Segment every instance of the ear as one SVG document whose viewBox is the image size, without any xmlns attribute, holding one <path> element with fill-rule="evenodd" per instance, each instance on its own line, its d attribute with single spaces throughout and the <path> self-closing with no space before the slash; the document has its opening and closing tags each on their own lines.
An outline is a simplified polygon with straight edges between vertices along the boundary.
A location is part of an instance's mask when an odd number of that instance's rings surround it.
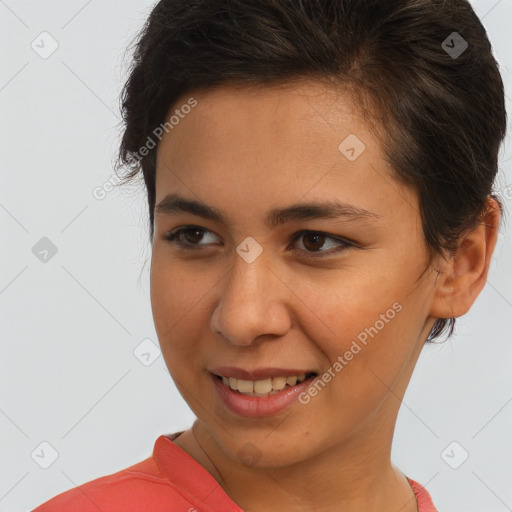
<svg viewBox="0 0 512 512">
<path fill-rule="evenodd" d="M 438 266 L 439 271 L 435 286 L 435 296 L 431 305 L 431 315 L 436 318 L 455 318 L 466 314 L 475 301 L 482 289 L 486 281 L 492 256 L 496 245 L 501 215 L 500 205 L 493 198 L 489 197 L 486 206 L 486 211 L 480 224 L 472 231 L 463 237 L 458 248 L 449 259 L 444 259 Z"/>
</svg>

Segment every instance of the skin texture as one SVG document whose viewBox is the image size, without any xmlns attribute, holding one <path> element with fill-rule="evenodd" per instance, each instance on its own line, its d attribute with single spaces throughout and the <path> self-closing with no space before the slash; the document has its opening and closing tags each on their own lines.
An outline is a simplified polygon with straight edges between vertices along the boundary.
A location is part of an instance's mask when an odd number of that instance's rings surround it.
<svg viewBox="0 0 512 512">
<path fill-rule="evenodd" d="M 193 427 L 174 442 L 204 466 L 238 505 L 249 511 L 342 511 L 416 512 L 416 498 L 402 473 L 390 461 L 393 433 L 400 404 L 425 340 L 436 319 L 461 316 L 470 308 L 484 285 L 498 230 L 499 210 L 490 198 L 487 219 L 468 235 L 454 257 L 436 257 L 429 263 L 415 191 L 398 183 L 371 132 L 348 97 L 317 81 L 302 81 L 277 87 L 239 88 L 225 86 L 188 93 L 172 107 L 177 108 L 193 95 L 199 104 L 160 141 L 157 154 L 156 205 L 170 192 L 209 204 L 224 212 L 226 224 L 187 213 L 156 214 L 151 273 L 151 299 L 155 325 L 166 364 L 179 390 L 197 417 Z M 361 332 L 373 325 L 397 302 L 402 308 L 307 405 L 296 402 L 276 415 L 255 419 L 241 418 L 226 408 L 218 397 L 207 369 L 215 366 L 307 368 L 322 374 L 346 351 Z M 270 208 L 334 199 L 373 211 L 379 218 L 361 220 L 331 219 L 297 220 L 269 229 L 263 221 Z M 337 147 L 350 134 L 355 134 L 367 147 L 355 161 L 349 161 Z M 188 225 L 204 228 L 202 238 L 195 233 L 180 238 L 193 249 L 186 250 L 166 240 L 167 232 Z M 264 249 L 256 260 L 249 264 L 234 250 L 249 235 Z M 294 234 L 301 230 L 318 231 L 353 241 L 357 246 L 347 248 L 328 238 L 320 241 L 303 236 L 293 242 Z M 249 467 L 239 457 L 249 440 L 257 449 L 259 458 Z M 310 255 L 331 252 L 321 258 Z"/>
</svg>

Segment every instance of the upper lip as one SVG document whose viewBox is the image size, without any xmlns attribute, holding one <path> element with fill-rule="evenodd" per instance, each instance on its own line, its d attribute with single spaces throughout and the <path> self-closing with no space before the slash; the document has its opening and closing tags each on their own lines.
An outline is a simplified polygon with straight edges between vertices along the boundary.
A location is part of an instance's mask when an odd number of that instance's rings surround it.
<svg viewBox="0 0 512 512">
<path fill-rule="evenodd" d="M 233 367 L 215 367 L 208 370 L 212 373 L 219 376 L 230 377 L 243 380 L 262 380 L 273 377 L 278 377 L 299 376 L 303 374 L 316 373 L 312 370 L 304 369 L 294 369 L 272 368 L 268 367 L 249 370 Z"/>
</svg>

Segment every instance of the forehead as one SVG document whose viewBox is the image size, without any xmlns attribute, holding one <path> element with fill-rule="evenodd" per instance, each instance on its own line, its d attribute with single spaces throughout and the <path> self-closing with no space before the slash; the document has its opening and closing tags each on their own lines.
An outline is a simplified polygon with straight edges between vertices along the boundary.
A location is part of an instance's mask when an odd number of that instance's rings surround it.
<svg viewBox="0 0 512 512">
<path fill-rule="evenodd" d="M 348 93 L 334 88 L 325 82 L 310 80 L 295 81 L 271 85 L 244 86 L 227 84 L 211 88 L 196 89 L 178 99 L 169 110 L 167 117 L 178 111 L 193 97 L 197 103 L 192 112 L 182 117 L 181 125 L 189 117 L 203 126 L 195 126 L 198 135 L 209 132 L 209 137 L 222 139 L 223 135 L 235 131 L 240 135 L 249 133 L 257 138 L 280 136 L 280 141 L 288 136 L 292 137 L 292 146 L 297 145 L 306 136 L 313 140 L 321 137 L 326 130 L 346 130 L 368 139 L 366 123 L 359 114 L 359 109 Z M 176 125 L 172 130 L 175 135 L 180 131 Z"/>
<path fill-rule="evenodd" d="M 234 208 L 247 209 L 264 201 L 279 205 L 296 202 L 301 199 L 322 200 L 330 193 L 330 198 L 357 205 L 380 214 L 385 213 L 386 201 L 388 209 L 396 208 L 396 200 L 403 202 L 403 188 L 392 175 L 392 171 L 382 154 L 378 142 L 371 133 L 350 96 L 321 82 L 304 81 L 274 86 L 243 87 L 227 86 L 192 91 L 175 102 L 167 116 L 179 115 L 180 121 L 163 136 L 157 150 L 156 204 L 172 191 L 215 205 L 215 197 L 220 210 L 228 198 Z M 193 109 L 181 109 L 192 97 L 196 103 Z"/>
<path fill-rule="evenodd" d="M 320 167 L 334 163 L 342 158 L 339 146 L 350 135 L 352 140 L 360 139 L 359 150 L 364 146 L 365 157 L 381 158 L 378 146 L 368 131 L 362 118 L 348 96 L 321 82 L 303 81 L 267 86 L 246 86 L 224 85 L 213 88 L 194 90 L 178 99 L 169 110 L 166 119 L 173 119 L 174 124 L 165 132 L 157 150 L 157 169 L 172 162 L 174 169 L 196 167 L 207 160 L 215 162 L 217 168 L 226 169 L 233 166 L 242 171 L 257 165 L 261 171 L 267 170 L 282 173 L 284 167 L 297 169 L 296 178 L 306 177 Z M 187 107 L 191 100 L 195 102 L 193 110 Z"/>
</svg>

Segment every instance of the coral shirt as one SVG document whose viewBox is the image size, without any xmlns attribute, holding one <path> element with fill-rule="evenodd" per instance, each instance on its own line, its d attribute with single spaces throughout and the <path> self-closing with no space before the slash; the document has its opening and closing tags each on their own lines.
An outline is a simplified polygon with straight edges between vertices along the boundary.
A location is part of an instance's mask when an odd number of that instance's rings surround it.
<svg viewBox="0 0 512 512">
<path fill-rule="evenodd" d="M 178 432 L 166 436 L 161 434 L 156 440 L 152 456 L 134 465 L 113 474 L 101 477 L 64 492 L 37 507 L 32 512 L 191 512 L 245 512 L 234 503 L 217 482 L 200 464 L 172 441 L 183 432 Z M 407 478 L 416 496 L 420 512 L 437 512 L 427 491 L 419 483 Z"/>
</svg>

